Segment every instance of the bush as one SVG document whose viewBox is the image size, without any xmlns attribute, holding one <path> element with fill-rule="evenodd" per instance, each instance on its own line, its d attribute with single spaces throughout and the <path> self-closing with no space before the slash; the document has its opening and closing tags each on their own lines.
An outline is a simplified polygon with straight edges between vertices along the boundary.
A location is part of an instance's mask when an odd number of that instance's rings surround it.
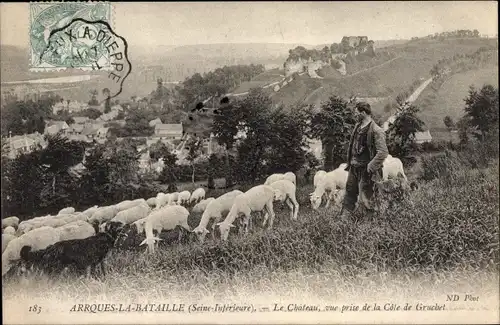
<svg viewBox="0 0 500 325">
<path fill-rule="evenodd" d="M 429 181 L 437 178 L 442 177 L 446 178 L 451 176 L 453 172 L 457 171 L 462 166 L 458 157 L 456 153 L 449 150 L 445 150 L 444 154 L 439 154 L 431 156 L 423 156 L 421 160 L 422 168 L 422 173 L 419 177 L 423 180 Z"/>
</svg>

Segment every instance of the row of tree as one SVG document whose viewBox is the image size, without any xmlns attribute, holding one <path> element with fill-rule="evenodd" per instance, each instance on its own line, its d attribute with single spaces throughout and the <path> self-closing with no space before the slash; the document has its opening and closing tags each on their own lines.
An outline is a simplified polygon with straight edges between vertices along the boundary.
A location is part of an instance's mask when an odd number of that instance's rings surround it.
<svg viewBox="0 0 500 325">
<path fill-rule="evenodd" d="M 477 29 L 471 30 L 466 30 L 462 29 L 464 30 L 457 30 L 448 32 L 444 32 L 440 33 L 430 34 L 424 37 L 421 38 L 425 39 L 436 39 L 457 38 L 478 38 L 480 37 L 480 33 Z M 412 37 L 411 40 L 416 40 L 421 39 L 418 37 Z"/>
</svg>

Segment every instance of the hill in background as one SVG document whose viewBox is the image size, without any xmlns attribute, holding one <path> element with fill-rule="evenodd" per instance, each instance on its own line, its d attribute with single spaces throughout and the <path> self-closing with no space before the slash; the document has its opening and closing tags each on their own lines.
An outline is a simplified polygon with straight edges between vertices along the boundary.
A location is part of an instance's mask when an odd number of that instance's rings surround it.
<svg viewBox="0 0 500 325">
<path fill-rule="evenodd" d="M 456 54 L 474 53 L 481 46 L 498 46 L 498 39 L 475 39 L 448 39 L 443 41 L 433 40 L 421 40 L 388 46 L 383 50 L 393 52 L 396 56 L 391 60 L 352 75 L 340 76 L 331 69 L 322 71 L 323 79 L 311 79 L 306 74 L 297 78 L 279 91 L 273 93 L 272 98 L 275 103 L 282 103 L 287 106 L 295 103 L 304 101 L 310 104 L 318 104 L 333 95 L 348 97 L 354 95 L 363 98 L 372 98 L 376 103 L 374 109 L 382 114 L 384 105 L 400 93 L 407 91 L 415 81 L 422 81 L 430 77 L 430 71 L 439 59 L 451 57 Z"/>
</svg>

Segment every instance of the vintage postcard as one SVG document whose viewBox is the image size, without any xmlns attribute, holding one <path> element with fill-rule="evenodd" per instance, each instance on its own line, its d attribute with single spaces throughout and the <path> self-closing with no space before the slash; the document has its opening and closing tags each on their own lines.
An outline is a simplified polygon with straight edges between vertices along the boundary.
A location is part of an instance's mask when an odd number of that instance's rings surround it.
<svg viewBox="0 0 500 325">
<path fill-rule="evenodd" d="M 493 1 L 191 2 L 40 2 L 0 4 L 1 134 L 2 315 L 4 324 L 218 324 L 499 323 L 499 162 L 498 3 Z"/>
</svg>

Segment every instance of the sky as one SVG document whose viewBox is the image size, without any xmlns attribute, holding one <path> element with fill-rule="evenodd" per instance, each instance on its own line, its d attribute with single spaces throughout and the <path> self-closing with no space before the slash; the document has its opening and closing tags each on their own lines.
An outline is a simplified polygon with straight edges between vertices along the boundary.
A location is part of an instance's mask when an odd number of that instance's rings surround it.
<svg viewBox="0 0 500 325">
<path fill-rule="evenodd" d="M 428 1 L 330 2 L 237 2 L 113 3 L 115 32 L 126 38 L 129 43 L 146 48 L 167 45 L 211 44 L 216 43 L 288 43 L 321 44 L 339 42 L 344 35 L 365 35 L 374 40 L 403 39 L 459 29 L 477 29 L 481 34 L 496 35 L 498 28 L 497 1 Z M 28 47 L 29 3 L 0 3 L 0 44 Z"/>
</svg>

